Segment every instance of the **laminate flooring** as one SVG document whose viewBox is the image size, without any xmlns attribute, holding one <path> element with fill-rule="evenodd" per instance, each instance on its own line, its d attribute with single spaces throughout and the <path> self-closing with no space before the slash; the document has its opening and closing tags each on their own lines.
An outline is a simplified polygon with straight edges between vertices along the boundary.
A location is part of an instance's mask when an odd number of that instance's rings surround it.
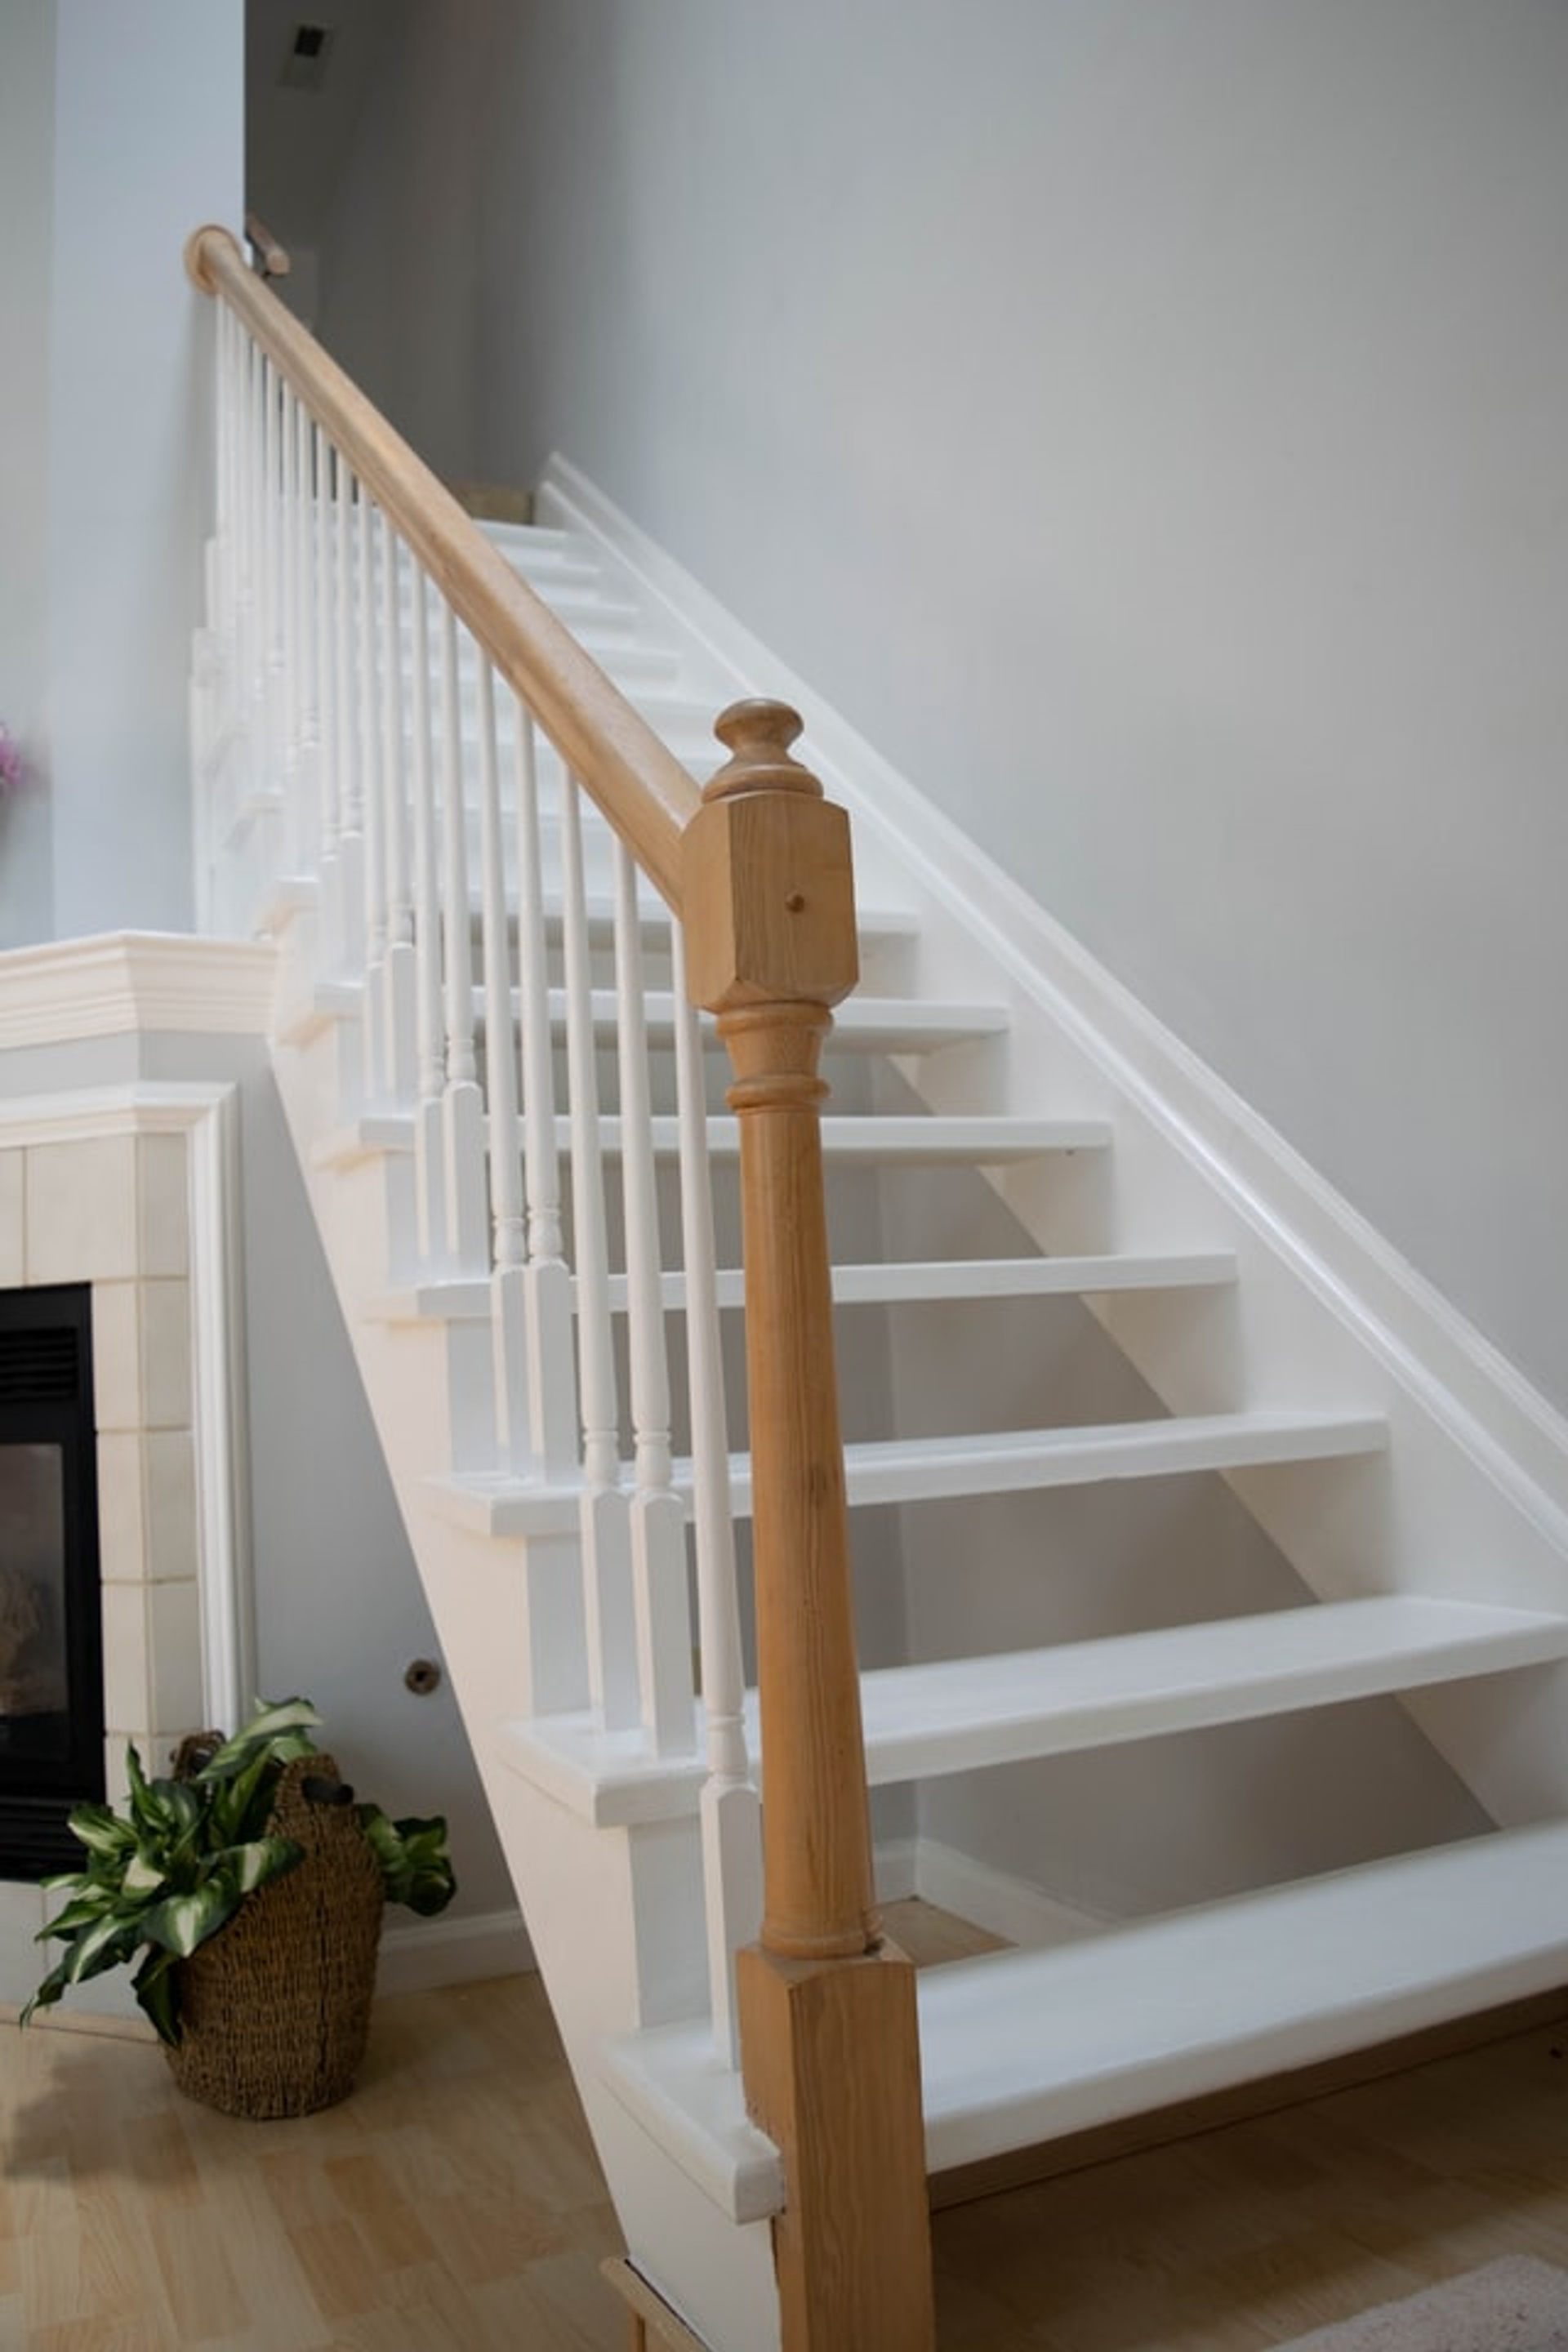
<svg viewBox="0 0 1568 2352">
<path fill-rule="evenodd" d="M 352 2098 L 318 2116 L 266 2125 L 225 2118 L 180 2096 L 155 2046 L 134 2039 L 0 2024 L 0 2347 L 6 2352 L 623 2352 L 626 2315 L 598 2271 L 622 2247 L 538 1979 L 521 1977 L 379 2002 L 364 2071 Z M 1531 2252 L 1568 2268 L 1568 2019 L 1403 2073 L 935 2215 L 941 2352 L 1252 2352 L 1508 2252 Z M 963 1941 L 900 1906 L 897 1932 L 940 1958 Z"/>
</svg>

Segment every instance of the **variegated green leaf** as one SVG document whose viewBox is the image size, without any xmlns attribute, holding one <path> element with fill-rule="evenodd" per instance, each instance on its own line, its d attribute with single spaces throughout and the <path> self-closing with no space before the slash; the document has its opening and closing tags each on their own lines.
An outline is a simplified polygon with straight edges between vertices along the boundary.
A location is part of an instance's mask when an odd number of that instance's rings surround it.
<svg viewBox="0 0 1568 2352">
<path fill-rule="evenodd" d="M 251 1893 L 289 1873 L 304 1858 L 304 1847 L 287 1837 L 273 1835 L 228 1849 L 222 1858 L 241 1895 Z"/>
<path fill-rule="evenodd" d="M 96 1887 L 84 1892 L 73 1902 L 68 1905 L 38 1932 L 35 1940 L 68 1937 L 94 1924 L 110 1911 L 114 1899 L 111 1890 Z"/>
<path fill-rule="evenodd" d="M 153 1895 L 166 1883 L 167 1873 L 159 1864 L 140 1851 L 132 1853 L 127 1862 L 122 1880 L 125 1895 L 142 1896 Z"/>
<path fill-rule="evenodd" d="M 80 1983 L 127 1959 L 141 1939 L 137 1927 L 110 1911 L 87 1927 L 62 1959 L 58 1967 L 64 1984 Z"/>
<path fill-rule="evenodd" d="M 91 1853 L 107 1855 L 121 1853 L 135 1845 L 134 1830 L 114 1815 L 107 1806 L 97 1803 L 79 1803 L 72 1809 L 68 1818 L 70 1831 Z"/>
<path fill-rule="evenodd" d="M 138 2001 L 165 2043 L 176 2047 L 181 2038 L 177 2007 L 178 1979 L 175 1974 L 176 1956 L 166 1949 L 153 1948 L 148 1952 L 132 1982 Z"/>
<path fill-rule="evenodd" d="M 238 1891 L 216 1875 L 193 1891 L 170 1895 L 149 1910 L 140 1921 L 139 1940 L 144 1939 L 181 1958 L 186 1958 L 229 1919 L 240 1900 Z"/>
<path fill-rule="evenodd" d="M 264 1748 L 275 1762 L 296 1761 L 315 1752 L 314 1744 L 308 1737 L 309 1728 L 321 1727 L 322 1718 L 311 1704 L 301 1697 L 270 1705 L 259 1702 L 246 1724 L 215 1753 L 197 1777 L 207 1782 L 226 1780 L 246 1769 L 258 1748 Z"/>
</svg>

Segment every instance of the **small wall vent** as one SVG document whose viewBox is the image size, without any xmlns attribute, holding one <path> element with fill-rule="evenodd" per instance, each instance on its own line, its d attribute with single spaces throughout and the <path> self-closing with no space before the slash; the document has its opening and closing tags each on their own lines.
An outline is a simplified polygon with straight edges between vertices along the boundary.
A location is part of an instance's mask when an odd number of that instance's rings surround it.
<svg viewBox="0 0 1568 2352">
<path fill-rule="evenodd" d="M 318 22 L 300 21 L 294 26 L 279 79 L 283 87 L 308 91 L 319 91 L 323 83 L 330 56 L 335 38 L 335 28 Z"/>
</svg>

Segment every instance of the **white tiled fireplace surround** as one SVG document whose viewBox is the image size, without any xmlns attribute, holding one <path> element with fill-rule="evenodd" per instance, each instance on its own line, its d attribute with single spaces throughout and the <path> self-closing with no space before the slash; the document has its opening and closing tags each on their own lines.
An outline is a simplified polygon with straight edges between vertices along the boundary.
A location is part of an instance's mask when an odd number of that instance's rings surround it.
<svg viewBox="0 0 1568 2352">
<path fill-rule="evenodd" d="M 232 1724 L 250 1686 L 251 1644 L 232 1216 L 237 1152 L 235 1089 L 231 1086 L 134 1082 L 99 1090 L 0 1100 L 0 1288 L 89 1282 L 97 1440 L 108 1783 L 111 1798 L 124 1795 L 124 1747 L 132 1740 L 150 1769 L 162 1770 L 182 1734 L 207 1723 Z M 36 1942 L 47 1900 L 36 1886 L 0 1881 L 0 2009 L 25 2000 L 49 1962 L 49 1948 Z M 136 2015 L 123 1972 L 114 1971 L 73 1993 L 71 2008 L 85 2020 Z"/>
</svg>

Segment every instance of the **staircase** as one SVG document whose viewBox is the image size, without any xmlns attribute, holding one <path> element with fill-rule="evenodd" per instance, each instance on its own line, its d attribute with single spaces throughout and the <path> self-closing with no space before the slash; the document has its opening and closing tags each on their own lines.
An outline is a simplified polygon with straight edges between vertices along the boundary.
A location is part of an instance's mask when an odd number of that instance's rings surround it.
<svg viewBox="0 0 1568 2352">
<path fill-rule="evenodd" d="M 1455 2019 L 1568 1979 L 1568 1769 L 1560 1729 L 1568 1629 L 1568 1450 L 1552 1418 L 1286 1153 L 831 719 L 811 712 L 812 762 L 855 820 L 862 987 L 838 1009 L 822 1132 L 861 1622 L 860 1707 L 885 1895 L 931 1894 L 1002 1935 L 1006 1948 L 921 1973 L 917 1991 L 927 2168 L 935 2175 Z M 408 551 L 345 479 L 224 315 L 225 494 L 196 673 L 196 771 L 213 920 L 278 939 L 277 1078 L 441 1640 L 635 2264 L 713 2352 L 759 2352 L 781 2340 L 771 2225 L 791 2196 L 778 2145 L 750 2120 L 738 2060 L 732 1959 L 761 1917 L 754 1671 L 734 1117 L 713 1026 L 687 1013 L 678 928 L 465 632 L 449 635 Z M 720 766 L 712 712 L 777 681 L 776 669 L 566 468 L 554 467 L 534 528 L 490 526 L 489 539 L 700 784 Z M 337 583 L 327 618 L 310 619 L 307 578 Z"/>
</svg>

